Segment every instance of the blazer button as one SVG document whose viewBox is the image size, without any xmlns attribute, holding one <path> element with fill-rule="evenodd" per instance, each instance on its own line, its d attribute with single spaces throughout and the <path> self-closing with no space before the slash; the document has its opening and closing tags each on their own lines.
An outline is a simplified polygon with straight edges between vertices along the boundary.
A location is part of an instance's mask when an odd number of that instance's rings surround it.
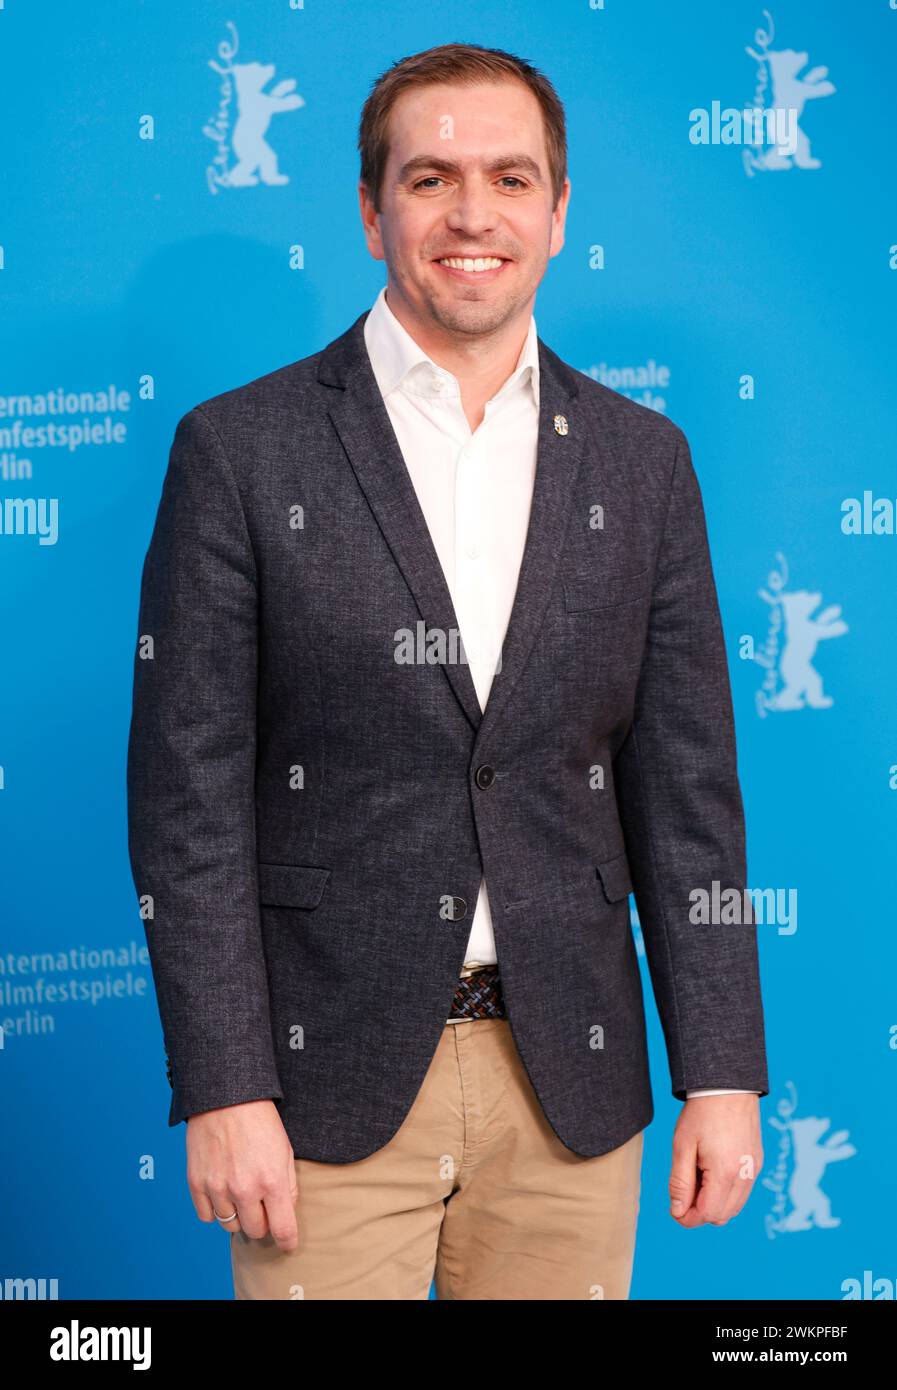
<svg viewBox="0 0 897 1390">
<path fill-rule="evenodd" d="M 457 921 L 461 920 L 465 916 L 467 909 L 467 904 L 465 899 L 456 896 L 452 898 L 451 920 Z"/>
<path fill-rule="evenodd" d="M 478 787 L 482 789 L 487 789 L 492 785 L 495 779 L 496 775 L 494 768 L 489 765 L 482 765 L 476 770 L 475 777 L 475 782 Z"/>
</svg>

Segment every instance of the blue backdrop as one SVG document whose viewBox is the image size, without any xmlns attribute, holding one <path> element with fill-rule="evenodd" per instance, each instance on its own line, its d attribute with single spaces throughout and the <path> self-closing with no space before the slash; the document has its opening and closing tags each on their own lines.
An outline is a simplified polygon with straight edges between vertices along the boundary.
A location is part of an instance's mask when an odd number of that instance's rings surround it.
<svg viewBox="0 0 897 1390">
<path fill-rule="evenodd" d="M 892 1296 L 896 1277 L 893 1178 L 897 1005 L 894 988 L 894 825 L 897 802 L 894 302 L 897 294 L 897 186 L 892 151 L 897 0 L 776 0 L 768 12 L 752 0 L 454 3 L 449 24 L 412 0 L 377 5 L 289 0 L 93 0 L 87 5 L 0 0 L 0 101 L 5 193 L 0 210 L 0 613 L 4 678 L 0 684 L 0 998 L 2 1103 L 0 1277 L 58 1280 L 59 1297 L 231 1297 L 227 1237 L 196 1220 L 184 1178 L 184 1126 L 169 1131 L 162 1039 L 126 851 L 125 764 L 139 580 L 176 420 L 198 401 L 320 349 L 375 300 L 385 269 L 368 258 L 357 212 L 357 116 L 373 79 L 400 56 L 451 40 L 501 47 L 534 61 L 556 84 L 568 113 L 572 196 L 565 249 L 551 264 L 535 305 L 539 334 L 569 363 L 669 415 L 687 432 L 703 490 L 730 661 L 747 816 L 750 888 L 765 893 L 759 930 L 772 1092 L 762 1105 L 766 1168 L 743 1215 L 724 1228 L 683 1232 L 666 1214 L 670 1140 L 675 1115 L 659 1024 L 649 1008 L 656 1117 L 647 1138 L 632 1298 L 776 1297 Z M 284 180 L 240 187 L 238 78 L 290 109 L 271 109 L 269 173 Z M 745 108 L 780 111 L 781 125 L 751 145 Z"/>
</svg>

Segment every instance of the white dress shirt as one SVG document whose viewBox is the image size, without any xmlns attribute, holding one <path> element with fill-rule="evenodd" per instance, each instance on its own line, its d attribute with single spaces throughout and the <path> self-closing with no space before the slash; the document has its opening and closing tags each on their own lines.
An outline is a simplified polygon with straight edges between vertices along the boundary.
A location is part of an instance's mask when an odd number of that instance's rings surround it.
<svg viewBox="0 0 897 1390">
<path fill-rule="evenodd" d="M 531 316 L 528 333 L 514 369 L 499 391 L 486 403 L 483 421 L 473 433 L 463 409 L 457 377 L 431 360 L 389 310 L 385 288 L 379 293 L 363 328 L 372 368 L 412 481 L 449 589 L 470 671 L 481 709 L 485 708 L 514 601 L 527 532 L 536 466 L 539 407 L 539 360 L 535 317 Z M 498 963 L 486 882 L 481 880 L 465 958 L 465 967 Z"/>
</svg>

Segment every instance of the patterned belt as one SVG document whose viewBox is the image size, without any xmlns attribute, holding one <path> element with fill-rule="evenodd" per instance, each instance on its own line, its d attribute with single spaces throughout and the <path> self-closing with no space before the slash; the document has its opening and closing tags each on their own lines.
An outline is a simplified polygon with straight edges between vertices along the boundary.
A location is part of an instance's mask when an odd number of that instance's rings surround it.
<svg viewBox="0 0 897 1390">
<path fill-rule="evenodd" d="M 474 969 L 459 980 L 452 1003 L 450 1018 L 455 1019 L 507 1018 L 498 970 L 496 964 Z"/>
</svg>

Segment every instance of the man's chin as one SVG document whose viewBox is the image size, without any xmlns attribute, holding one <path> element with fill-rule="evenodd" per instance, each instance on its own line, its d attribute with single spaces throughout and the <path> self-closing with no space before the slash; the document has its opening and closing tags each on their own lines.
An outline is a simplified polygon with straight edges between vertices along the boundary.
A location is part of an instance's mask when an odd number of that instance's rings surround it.
<svg viewBox="0 0 897 1390">
<path fill-rule="evenodd" d="M 445 329 L 458 333 L 481 334 L 497 331 L 513 317 L 518 307 L 504 299 L 500 301 L 485 300 L 454 300 L 448 302 L 442 297 L 432 303 L 433 315 Z"/>
</svg>

